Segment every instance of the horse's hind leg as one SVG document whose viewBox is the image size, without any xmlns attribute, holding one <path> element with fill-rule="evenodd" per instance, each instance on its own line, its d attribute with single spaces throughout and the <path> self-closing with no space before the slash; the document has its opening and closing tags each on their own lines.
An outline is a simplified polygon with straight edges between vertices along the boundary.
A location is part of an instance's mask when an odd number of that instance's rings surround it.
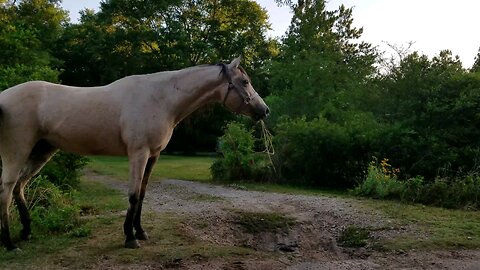
<svg viewBox="0 0 480 270">
<path fill-rule="evenodd" d="M 1 230 L 0 238 L 5 247 L 9 250 L 13 250 L 18 248 L 13 244 L 10 236 L 9 223 L 9 208 L 12 200 L 12 196 L 13 190 L 17 182 L 19 175 L 21 169 L 23 165 L 23 160 L 19 159 L 16 161 L 2 159 L 3 167 L 1 179 L 2 181 L 0 188 L 0 208 Z"/>
<path fill-rule="evenodd" d="M 17 205 L 20 217 L 20 218 L 23 228 L 20 233 L 20 236 L 22 240 L 29 240 L 31 237 L 31 220 L 30 216 L 24 195 L 24 188 L 26 184 L 26 182 L 18 182 L 14 189 L 14 195 L 15 201 Z"/>
<path fill-rule="evenodd" d="M 45 141 L 41 140 L 42 141 L 37 142 L 20 174 L 19 179 L 15 187 L 13 192 L 14 198 L 18 208 L 21 222 L 23 226 L 23 228 L 20 234 L 22 240 L 28 240 L 31 236 L 31 220 L 24 194 L 24 189 L 29 180 L 38 173 L 45 164 L 49 161 L 52 156 L 56 153 L 57 149 Z"/>
<path fill-rule="evenodd" d="M 144 175 L 142 181 L 137 211 L 136 211 L 133 223 L 136 232 L 135 235 L 136 239 L 141 240 L 148 240 L 148 235 L 144 230 L 141 225 L 141 214 L 142 210 L 143 202 L 145 195 L 146 187 L 148 183 L 149 178 L 151 175 L 154 166 L 158 158 L 158 156 L 154 156 L 154 157 L 149 158 L 146 165 Z"/>
</svg>

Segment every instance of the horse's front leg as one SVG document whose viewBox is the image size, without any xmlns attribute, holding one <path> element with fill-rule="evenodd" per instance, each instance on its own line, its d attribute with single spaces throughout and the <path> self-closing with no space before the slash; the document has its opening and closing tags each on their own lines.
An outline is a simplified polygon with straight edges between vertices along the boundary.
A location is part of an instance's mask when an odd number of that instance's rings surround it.
<svg viewBox="0 0 480 270">
<path fill-rule="evenodd" d="M 136 151 L 130 154 L 129 155 L 129 165 L 130 169 L 129 176 L 130 183 L 128 195 L 129 197 L 129 206 L 126 217 L 124 225 L 124 232 L 126 237 L 125 246 L 127 248 L 139 248 L 140 246 L 133 232 L 133 222 L 135 217 L 139 209 L 140 195 L 141 185 L 145 170 L 146 165 L 148 160 L 148 151 L 144 150 Z"/>
<path fill-rule="evenodd" d="M 148 235 L 144 230 L 141 225 L 141 217 L 143 202 L 145 195 L 146 187 L 148 183 L 149 178 L 151 175 L 153 168 L 155 164 L 158 159 L 158 156 L 154 156 L 149 158 L 145 168 L 145 170 L 141 186 L 139 200 L 138 204 L 138 208 L 135 214 L 133 222 L 134 227 L 136 232 L 135 235 L 136 239 L 141 240 L 148 240 Z"/>
</svg>

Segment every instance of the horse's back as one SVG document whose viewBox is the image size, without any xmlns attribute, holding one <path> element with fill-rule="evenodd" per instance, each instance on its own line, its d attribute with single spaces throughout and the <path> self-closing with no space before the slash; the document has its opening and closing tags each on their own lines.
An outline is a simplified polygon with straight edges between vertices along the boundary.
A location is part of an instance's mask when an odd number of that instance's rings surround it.
<svg viewBox="0 0 480 270">
<path fill-rule="evenodd" d="M 108 154 L 124 154 L 125 150 L 121 141 L 119 121 L 120 115 L 121 98 L 107 87 L 97 87 L 89 88 L 73 87 L 39 81 L 32 81 L 15 86 L 6 90 L 0 94 L 0 107 L 3 113 L 2 118 L 3 125 L 2 132 L 8 137 L 14 137 L 24 134 L 34 138 L 29 140 L 45 139 L 53 145 L 64 150 L 81 154 L 94 154 L 104 151 Z"/>
</svg>

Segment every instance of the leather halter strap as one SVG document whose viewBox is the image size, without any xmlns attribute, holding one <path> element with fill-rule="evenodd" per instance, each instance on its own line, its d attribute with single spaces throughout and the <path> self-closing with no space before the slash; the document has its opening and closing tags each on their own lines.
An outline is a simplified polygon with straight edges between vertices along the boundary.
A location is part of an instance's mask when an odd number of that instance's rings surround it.
<svg viewBox="0 0 480 270">
<path fill-rule="evenodd" d="M 233 83 L 230 75 L 225 64 L 222 64 L 222 71 L 224 75 L 228 81 L 228 85 L 227 92 L 224 98 L 223 103 L 224 107 L 230 93 L 232 89 L 243 99 L 243 102 L 239 104 L 238 108 L 235 110 L 238 111 L 244 106 L 250 104 L 253 100 L 259 96 L 259 95 L 255 90 L 255 94 L 251 96 L 245 91 Z"/>
</svg>

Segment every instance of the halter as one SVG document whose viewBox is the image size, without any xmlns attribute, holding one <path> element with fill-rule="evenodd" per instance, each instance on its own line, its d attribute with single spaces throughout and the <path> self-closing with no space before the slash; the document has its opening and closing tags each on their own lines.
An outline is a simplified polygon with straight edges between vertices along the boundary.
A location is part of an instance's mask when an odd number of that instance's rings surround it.
<svg viewBox="0 0 480 270">
<path fill-rule="evenodd" d="M 242 91 L 242 89 L 233 83 L 227 67 L 225 64 L 220 64 L 221 66 L 221 73 L 223 73 L 227 80 L 229 84 L 227 90 L 227 92 L 225 96 L 223 102 L 224 107 L 226 102 L 226 101 L 232 89 L 243 99 L 243 102 L 239 104 L 238 108 L 234 111 L 240 111 L 241 108 L 246 105 L 250 104 L 253 100 L 259 96 L 259 95 L 255 90 L 255 94 L 251 96 L 245 91 Z"/>
</svg>

